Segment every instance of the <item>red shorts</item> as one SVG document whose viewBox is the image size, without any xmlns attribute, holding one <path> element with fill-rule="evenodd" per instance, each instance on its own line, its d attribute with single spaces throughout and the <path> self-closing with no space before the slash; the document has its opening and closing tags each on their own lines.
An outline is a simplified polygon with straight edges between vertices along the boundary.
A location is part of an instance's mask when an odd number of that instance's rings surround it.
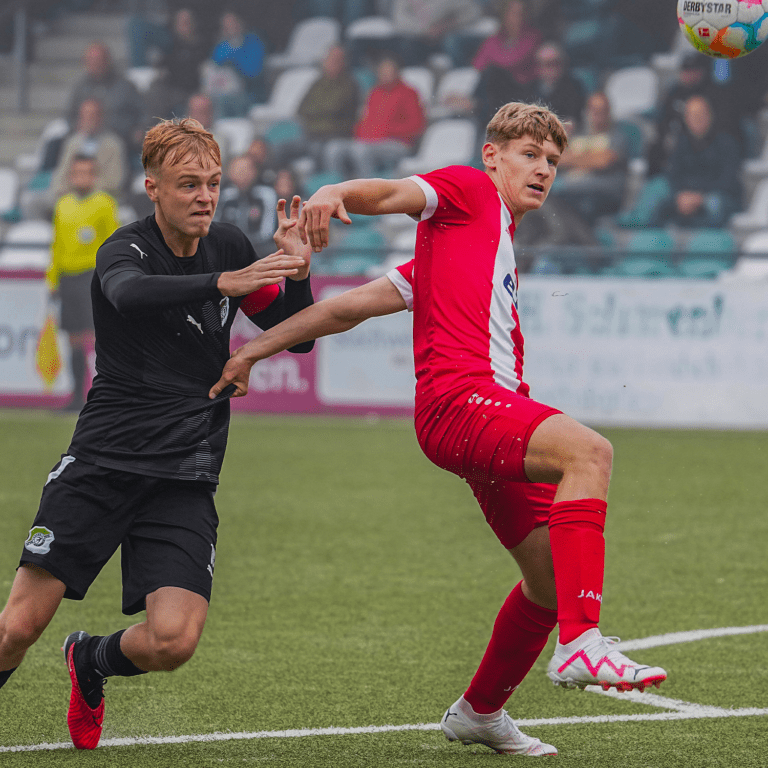
<svg viewBox="0 0 768 768">
<path fill-rule="evenodd" d="M 525 474 L 524 461 L 529 439 L 542 420 L 561 412 L 492 383 L 484 383 L 460 393 L 454 393 L 427 404 L 416 404 L 415 423 L 418 441 L 425 455 L 436 465 L 465 479 L 472 489 L 490 526 L 503 545 L 509 549 L 521 543 L 534 528 L 547 524 L 557 485 L 530 482 Z"/>
</svg>

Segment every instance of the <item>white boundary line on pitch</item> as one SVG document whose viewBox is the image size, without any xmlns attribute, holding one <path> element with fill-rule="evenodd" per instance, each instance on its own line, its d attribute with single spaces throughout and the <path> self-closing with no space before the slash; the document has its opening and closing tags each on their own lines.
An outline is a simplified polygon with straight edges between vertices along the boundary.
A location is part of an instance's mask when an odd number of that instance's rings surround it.
<svg viewBox="0 0 768 768">
<path fill-rule="evenodd" d="M 517 726 L 528 727 L 552 725 L 592 724 L 647 721 L 666 721 L 739 717 L 768 716 L 768 708 L 752 708 L 730 709 L 702 705 L 637 691 L 623 693 L 611 690 L 605 692 L 598 686 L 588 686 L 587 690 L 607 697 L 670 710 L 658 713 L 545 718 L 516 720 Z M 280 731 L 234 732 L 155 737 L 138 737 L 103 739 L 99 747 L 182 744 L 275 738 L 294 738 L 318 736 L 359 735 L 409 731 L 432 731 L 441 728 L 438 723 L 338 728 L 297 729 Z M 729 627 L 664 634 L 620 643 L 621 650 L 643 649 L 718 637 L 768 632 L 768 624 L 740 627 Z M 0 746 L 0 753 L 47 751 L 75 748 L 70 742 L 9 746 Z"/>
</svg>

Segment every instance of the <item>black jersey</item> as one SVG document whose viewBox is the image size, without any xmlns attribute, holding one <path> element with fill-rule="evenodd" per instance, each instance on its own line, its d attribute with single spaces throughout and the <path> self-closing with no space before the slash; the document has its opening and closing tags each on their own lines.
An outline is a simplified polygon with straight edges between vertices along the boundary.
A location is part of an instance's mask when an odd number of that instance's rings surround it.
<svg viewBox="0 0 768 768">
<path fill-rule="evenodd" d="M 226 446 L 230 410 L 227 390 L 215 400 L 208 399 L 209 388 L 218 381 L 229 355 L 230 329 L 243 297 L 223 297 L 216 285 L 221 272 L 242 269 L 258 258 L 247 237 L 233 225 L 213 222 L 194 256 L 179 259 L 166 245 L 153 215 L 117 230 L 99 249 L 91 290 L 96 338 L 96 375 L 86 403 L 79 417 L 68 454 L 100 466 L 166 478 L 217 482 Z M 263 308 L 249 319 L 265 330 L 313 302 L 308 280 L 286 282 L 285 292 L 270 285 L 261 290 L 268 300 L 250 302 Z M 303 352 L 313 348 L 312 343 L 295 346 L 292 351 Z"/>
</svg>

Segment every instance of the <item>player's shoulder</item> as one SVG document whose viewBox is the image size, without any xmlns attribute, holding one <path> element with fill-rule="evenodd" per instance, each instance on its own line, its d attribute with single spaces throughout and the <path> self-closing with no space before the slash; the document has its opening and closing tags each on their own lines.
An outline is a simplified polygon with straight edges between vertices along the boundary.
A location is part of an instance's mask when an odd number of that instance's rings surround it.
<svg viewBox="0 0 768 768">
<path fill-rule="evenodd" d="M 468 184 L 476 184 L 484 186 L 488 183 L 493 187 L 493 183 L 487 173 L 479 169 L 472 166 L 462 165 L 452 165 L 437 169 L 425 174 L 418 174 L 424 178 L 441 178 L 464 182 Z"/>
<path fill-rule="evenodd" d="M 148 250 L 154 250 L 148 239 L 148 235 L 151 230 L 150 216 L 145 219 L 136 221 L 118 228 L 115 232 L 106 239 L 100 247 L 97 254 L 97 258 L 106 256 L 125 255 L 135 255 L 140 258 L 146 258 Z"/>
</svg>

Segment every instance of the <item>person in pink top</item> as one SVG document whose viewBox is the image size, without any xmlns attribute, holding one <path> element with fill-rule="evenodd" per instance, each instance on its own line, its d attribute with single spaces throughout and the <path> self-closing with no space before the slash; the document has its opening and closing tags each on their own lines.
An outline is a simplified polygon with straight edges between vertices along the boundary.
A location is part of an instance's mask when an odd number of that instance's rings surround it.
<svg viewBox="0 0 768 768">
<path fill-rule="evenodd" d="M 534 80 L 537 74 L 535 63 L 535 53 L 542 40 L 540 32 L 528 23 L 526 3 L 522 0 L 507 0 L 502 9 L 500 30 L 485 40 L 472 61 L 472 66 L 482 72 L 491 67 L 497 67 L 507 71 L 517 84 L 524 85 Z"/>
<path fill-rule="evenodd" d="M 523 377 L 523 338 L 518 311 L 518 278 L 513 243 L 514 232 L 524 215 L 543 206 L 568 140 L 561 121 L 541 105 L 512 102 L 501 108 L 488 124 L 482 154 L 484 170 L 456 165 L 400 180 L 359 179 L 321 188 L 307 201 L 295 226 L 285 229 L 287 240 L 278 244 L 290 253 L 318 252 L 328 245 L 329 220 L 334 216 L 349 224 L 349 214 L 405 213 L 420 220 L 414 259 L 379 279 L 302 311 L 236 351 L 211 393 L 212 398 L 230 383 L 243 395 L 254 362 L 303 341 L 349 329 L 369 317 L 410 309 L 414 313 L 415 425 L 420 446 L 430 461 L 468 481 L 494 533 L 515 559 L 523 575 L 500 609 L 485 655 L 467 690 L 445 713 L 440 725 L 448 740 L 484 744 L 503 754 L 556 755 L 556 748 L 520 732 L 503 707 L 543 649 L 556 623 L 560 634 L 547 673 L 555 685 L 571 688 L 593 684 L 625 690 L 659 684 L 667 678 L 665 670 L 635 663 L 620 652 L 598 627 L 603 590 L 606 502 L 612 463 L 612 447 L 604 437 L 551 407 L 533 400 Z"/>
<path fill-rule="evenodd" d="M 415 143 L 423 134 L 426 124 L 425 114 L 416 90 L 401 80 L 398 62 L 392 57 L 386 56 L 377 65 L 377 84 L 372 88 L 363 112 L 354 129 L 354 139 L 341 139 L 331 140 L 326 144 L 325 155 L 326 169 L 347 177 L 371 177 L 385 169 L 392 170 L 402 158 L 412 153 Z"/>
</svg>

